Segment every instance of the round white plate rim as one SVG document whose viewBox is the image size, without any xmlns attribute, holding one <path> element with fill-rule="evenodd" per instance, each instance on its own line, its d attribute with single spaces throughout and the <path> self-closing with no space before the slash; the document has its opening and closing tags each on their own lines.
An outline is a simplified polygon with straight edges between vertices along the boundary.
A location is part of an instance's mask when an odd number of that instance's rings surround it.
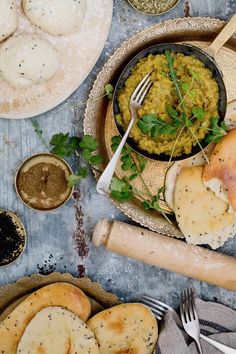
<svg viewBox="0 0 236 354">
<path fill-rule="evenodd" d="M 64 93 L 63 97 L 61 97 L 53 102 L 43 109 L 37 109 L 33 111 L 25 113 L 16 114 L 12 113 L 7 113 L 5 114 L 0 112 L 0 118 L 13 120 L 14 119 L 18 120 L 19 119 L 23 119 L 32 118 L 48 112 L 50 111 L 61 104 L 71 96 L 81 85 L 89 75 L 93 69 L 97 62 L 103 50 L 108 37 L 111 25 L 113 13 L 113 0 L 111 0 L 108 2 L 110 5 L 110 20 L 108 23 L 106 35 L 104 36 L 104 40 L 99 52 L 91 63 L 89 70 L 87 70 L 81 78 L 79 83 L 77 83 L 71 87 L 71 89 L 66 91 L 66 95 L 64 91 Z"/>
</svg>

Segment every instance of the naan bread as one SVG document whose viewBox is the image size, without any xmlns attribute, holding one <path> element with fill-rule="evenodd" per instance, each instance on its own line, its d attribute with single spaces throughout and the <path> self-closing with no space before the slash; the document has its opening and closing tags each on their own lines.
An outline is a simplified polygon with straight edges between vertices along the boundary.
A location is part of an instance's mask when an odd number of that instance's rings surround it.
<svg viewBox="0 0 236 354">
<path fill-rule="evenodd" d="M 227 109 L 224 121 L 225 121 L 226 125 L 231 128 L 236 128 L 236 100 L 233 100 L 227 104 Z"/>
<path fill-rule="evenodd" d="M 141 304 L 122 304 L 101 312 L 90 319 L 87 324 L 93 331 L 98 342 L 101 354 L 122 354 L 126 353 L 133 354 L 152 354 L 158 337 L 158 331 L 156 319 L 150 310 L 145 306 Z"/>
<path fill-rule="evenodd" d="M 16 1 L 14 0 L 0 0 L 0 42 L 9 36 L 15 31 L 17 24 L 17 18 Z"/>
<path fill-rule="evenodd" d="M 192 244 L 209 244 L 214 249 L 220 247 L 229 237 L 233 237 L 236 233 L 236 216 L 227 212 L 228 208 L 228 204 L 218 197 L 208 188 L 204 184 L 202 180 L 203 166 L 196 166 L 188 168 L 182 170 L 177 178 L 175 190 L 175 213 L 177 222 L 180 229 L 186 238 L 186 241 Z"/>
<path fill-rule="evenodd" d="M 5 79 L 14 87 L 19 88 L 24 88 L 47 81 L 55 74 L 59 67 L 59 58 L 56 50 L 49 41 L 36 35 L 30 34 L 21 34 L 7 40 L 0 48 L 0 72 Z"/>
<path fill-rule="evenodd" d="M 85 323 L 75 314 L 61 307 L 49 307 L 38 312 L 28 325 L 21 339 L 17 349 L 17 354 L 62 354 L 67 354 L 69 353 L 74 354 L 99 354 L 98 344 L 91 329 L 87 327 Z"/>
<path fill-rule="evenodd" d="M 55 283 L 44 287 L 36 291 L 30 295 L 16 307 L 8 317 L 4 321 L 0 323 L 0 353 L 9 354 L 15 354 L 17 349 L 18 344 L 28 324 L 37 313 L 43 309 L 50 306 L 60 306 L 65 308 L 77 315 L 84 321 L 88 319 L 91 310 L 91 306 L 89 301 L 85 294 L 78 288 L 68 283 Z"/>
<path fill-rule="evenodd" d="M 193 166 L 204 165 L 206 164 L 206 159 L 203 153 L 204 152 L 199 152 L 199 153 L 191 157 L 181 161 L 178 161 L 172 164 L 172 165 L 168 170 L 166 174 L 165 181 L 165 200 L 170 208 L 174 211 L 175 210 L 174 199 L 174 194 L 176 181 L 179 174 L 182 169 Z M 215 145 L 211 144 L 204 150 L 207 157 L 209 158 L 210 155 Z"/>
<path fill-rule="evenodd" d="M 232 208 L 229 209 L 229 213 L 230 212 L 236 213 L 236 129 L 232 129 L 216 146 L 210 158 L 210 163 L 204 167 L 203 176 L 203 181 L 205 185 L 209 188 L 220 198 L 230 205 Z"/>
<path fill-rule="evenodd" d="M 44 31 L 49 33 L 53 35 L 65 35 L 79 31 L 83 21 L 85 15 L 87 4 L 87 0 L 23 0 L 23 9 L 26 15 L 32 23 Z"/>
</svg>

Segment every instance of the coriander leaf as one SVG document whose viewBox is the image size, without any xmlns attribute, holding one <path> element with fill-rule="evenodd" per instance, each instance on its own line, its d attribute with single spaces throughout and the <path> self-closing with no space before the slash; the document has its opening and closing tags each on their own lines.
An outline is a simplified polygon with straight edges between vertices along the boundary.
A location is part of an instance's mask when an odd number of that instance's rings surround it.
<svg viewBox="0 0 236 354">
<path fill-rule="evenodd" d="M 211 134 L 206 137 L 206 142 L 209 143 L 213 142 L 217 143 L 221 141 L 221 140 L 227 133 L 228 129 L 229 129 L 225 123 L 226 122 L 221 122 L 220 126 L 219 123 L 219 118 L 217 117 L 213 117 L 211 120 Z"/>
<path fill-rule="evenodd" d="M 113 177 L 111 183 L 110 188 L 111 192 L 111 196 L 118 201 L 123 203 L 123 202 L 131 200 L 134 196 L 133 192 L 132 187 L 126 180 L 122 179 L 122 180 L 116 177 Z"/>
<path fill-rule="evenodd" d="M 117 149 L 122 139 L 120 136 L 113 136 L 111 140 L 112 144 L 111 145 L 112 150 L 114 153 Z M 124 154 L 128 152 L 129 151 L 131 151 L 131 149 L 124 147 L 123 146 L 122 153 L 123 154 Z"/>
<path fill-rule="evenodd" d="M 58 146 L 54 146 L 51 150 L 51 153 L 57 155 L 61 157 L 71 156 L 73 152 L 71 152 L 70 148 L 69 150 L 67 146 L 63 145 L 56 145 Z"/>
<path fill-rule="evenodd" d="M 185 82 L 183 82 L 181 83 L 181 87 L 185 92 L 189 92 L 188 91 L 190 88 L 190 84 Z"/>
<path fill-rule="evenodd" d="M 69 136 L 69 133 L 66 134 L 60 133 L 53 135 L 52 140 L 51 138 L 50 144 L 54 146 L 60 145 L 64 145 L 68 140 Z"/>
<path fill-rule="evenodd" d="M 197 118 L 198 120 L 202 121 L 205 117 L 206 113 L 204 109 L 205 108 L 199 107 L 193 107 L 192 112 L 193 116 Z"/>
<path fill-rule="evenodd" d="M 76 174 L 74 174 L 70 175 L 67 179 L 69 188 L 70 187 L 72 187 L 82 179 L 87 177 L 88 172 L 86 168 L 81 167 Z"/>
<path fill-rule="evenodd" d="M 110 100 L 112 99 L 114 90 L 113 85 L 109 84 L 106 84 L 104 88 L 105 92 L 109 99 Z"/>
<path fill-rule="evenodd" d="M 138 177 L 138 173 L 136 173 L 132 174 L 129 178 L 129 181 L 131 181 L 137 178 Z"/>
<path fill-rule="evenodd" d="M 181 116 L 182 121 L 183 121 L 185 126 L 188 128 L 192 126 L 193 124 L 194 123 L 190 120 L 188 118 L 185 112 L 183 112 Z"/>
<path fill-rule="evenodd" d="M 151 114 L 147 115 L 143 115 L 137 124 L 138 128 L 140 129 L 143 134 L 148 134 L 152 137 L 157 137 L 158 135 L 165 134 L 175 134 L 176 132 L 176 127 L 167 122 L 164 121 L 159 118 L 154 114 Z"/>
<path fill-rule="evenodd" d="M 90 160 L 89 162 L 93 165 L 97 165 L 101 164 L 103 160 L 102 156 L 98 155 L 93 155 Z"/>
<path fill-rule="evenodd" d="M 85 161 L 90 162 L 90 161 L 92 157 L 93 156 L 91 151 L 87 149 L 86 149 L 82 151 L 82 154 Z"/>
<path fill-rule="evenodd" d="M 193 79 L 198 79 L 199 75 L 199 74 L 190 68 L 188 68 L 189 71 Z"/>
<path fill-rule="evenodd" d="M 93 136 L 89 135 L 84 135 L 80 143 L 79 142 L 79 146 L 83 149 L 85 149 L 90 151 L 94 151 L 98 148 L 98 144 L 99 145 L 97 141 Z"/>
<path fill-rule="evenodd" d="M 78 150 L 79 149 L 80 145 L 79 146 L 80 141 L 78 137 L 70 137 L 68 143 L 69 147 L 74 150 Z"/>
<path fill-rule="evenodd" d="M 139 170 L 141 174 L 144 170 L 146 166 L 147 162 L 147 161 L 144 157 L 139 154 L 137 156 L 139 163 Z"/>
</svg>

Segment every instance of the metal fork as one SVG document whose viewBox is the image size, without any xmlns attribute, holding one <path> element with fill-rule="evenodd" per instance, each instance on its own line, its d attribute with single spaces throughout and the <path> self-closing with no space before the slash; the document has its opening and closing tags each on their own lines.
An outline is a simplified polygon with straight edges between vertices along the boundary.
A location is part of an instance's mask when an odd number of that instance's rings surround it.
<svg viewBox="0 0 236 354">
<path fill-rule="evenodd" d="M 169 312 L 171 313 L 173 318 L 178 326 L 182 328 L 183 326 L 181 321 L 180 320 L 178 315 L 174 309 L 168 305 L 154 298 L 149 296 L 143 295 L 140 300 L 140 302 L 148 306 L 152 311 L 156 317 L 159 321 L 163 320 L 166 313 Z M 207 337 L 200 333 L 200 338 L 202 339 L 223 353 L 228 354 L 236 354 L 236 349 L 231 348 L 212 339 L 208 337 Z"/>
<path fill-rule="evenodd" d="M 202 348 L 200 340 L 200 329 L 199 320 L 195 307 L 195 301 L 193 289 L 185 289 L 182 294 L 182 299 L 180 307 L 181 318 L 183 326 L 187 334 L 195 340 L 198 350 L 200 354 L 203 354 Z"/>
<path fill-rule="evenodd" d="M 128 127 L 115 153 L 110 161 L 99 179 L 96 187 L 97 191 L 101 194 L 105 194 L 109 193 L 111 181 L 118 161 L 122 150 L 125 144 L 136 118 L 138 109 L 142 104 L 144 100 L 146 95 L 152 84 L 151 79 L 151 72 L 144 77 L 135 89 L 130 99 L 130 105 L 131 119 Z"/>
</svg>

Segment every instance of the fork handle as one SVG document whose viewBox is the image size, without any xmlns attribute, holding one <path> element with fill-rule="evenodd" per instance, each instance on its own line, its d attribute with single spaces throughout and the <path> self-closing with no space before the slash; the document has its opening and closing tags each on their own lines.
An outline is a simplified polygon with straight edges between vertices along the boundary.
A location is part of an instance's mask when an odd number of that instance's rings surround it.
<svg viewBox="0 0 236 354">
<path fill-rule="evenodd" d="M 210 338 L 205 336 L 202 334 L 200 334 L 200 338 L 202 339 L 213 346 L 214 347 L 219 350 L 223 353 L 228 354 L 236 354 L 236 349 L 234 349 L 230 347 L 216 341 Z"/>
<path fill-rule="evenodd" d="M 110 186 L 112 178 L 114 174 L 116 166 L 118 162 L 120 155 L 128 137 L 135 120 L 135 118 L 132 114 L 131 120 L 127 129 L 115 153 L 103 172 L 98 181 L 96 187 L 97 191 L 101 194 L 108 194 L 110 190 Z"/>
</svg>

